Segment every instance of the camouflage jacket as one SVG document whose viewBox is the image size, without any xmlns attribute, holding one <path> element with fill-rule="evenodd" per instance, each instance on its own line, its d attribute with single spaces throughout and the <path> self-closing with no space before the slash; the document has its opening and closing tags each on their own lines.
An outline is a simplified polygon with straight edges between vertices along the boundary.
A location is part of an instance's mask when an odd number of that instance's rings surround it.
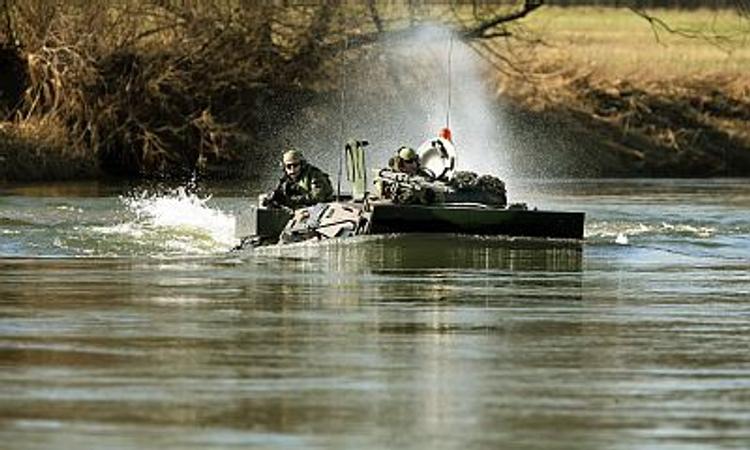
<svg viewBox="0 0 750 450">
<path fill-rule="evenodd" d="M 306 163 L 303 166 L 299 179 L 295 181 L 285 174 L 280 180 L 270 197 L 270 204 L 278 206 L 285 206 L 294 209 L 313 205 L 317 203 L 331 201 L 333 198 L 333 189 L 328 175 L 316 167 Z"/>
</svg>

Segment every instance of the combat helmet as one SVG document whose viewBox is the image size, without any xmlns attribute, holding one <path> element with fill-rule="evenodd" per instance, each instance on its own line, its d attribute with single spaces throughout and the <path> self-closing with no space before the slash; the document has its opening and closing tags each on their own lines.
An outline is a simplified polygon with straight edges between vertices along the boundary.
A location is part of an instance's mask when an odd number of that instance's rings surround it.
<svg viewBox="0 0 750 450">
<path fill-rule="evenodd" d="M 282 161 L 284 165 L 298 163 L 303 163 L 305 160 L 303 155 L 301 151 L 294 149 L 289 149 L 284 152 L 282 157 Z"/>
<path fill-rule="evenodd" d="M 418 156 L 415 150 L 406 146 L 404 146 L 399 149 L 398 153 L 398 157 L 402 160 L 406 162 L 410 162 L 418 159 Z"/>
</svg>

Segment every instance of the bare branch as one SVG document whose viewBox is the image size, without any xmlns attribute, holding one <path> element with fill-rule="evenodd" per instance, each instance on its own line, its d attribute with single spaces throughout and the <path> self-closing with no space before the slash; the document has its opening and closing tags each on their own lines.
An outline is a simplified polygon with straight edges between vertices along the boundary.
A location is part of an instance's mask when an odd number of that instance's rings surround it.
<svg viewBox="0 0 750 450">
<path fill-rule="evenodd" d="M 464 39 L 485 39 L 498 36 L 498 32 L 490 33 L 491 29 L 500 25 L 518 20 L 526 16 L 543 5 L 544 0 L 525 0 L 521 10 L 511 13 L 498 15 L 488 20 L 481 23 L 472 29 L 466 30 L 461 34 Z M 500 35 L 505 35 L 503 30 Z"/>
<path fill-rule="evenodd" d="M 671 34 L 690 39 L 702 39 L 710 43 L 720 49 L 729 52 L 728 44 L 732 43 L 729 35 L 718 33 L 706 33 L 699 30 L 695 30 L 679 28 L 674 28 L 662 19 L 648 13 L 643 9 L 635 7 L 628 7 L 634 13 L 648 21 L 655 36 L 656 41 L 661 43 L 659 32 L 661 30 Z M 738 0 L 740 3 L 745 0 Z"/>
<path fill-rule="evenodd" d="M 382 19 L 380 17 L 375 4 L 375 0 L 368 0 L 368 6 L 370 13 L 372 19 L 378 32 L 382 33 L 384 28 L 383 27 Z"/>
</svg>

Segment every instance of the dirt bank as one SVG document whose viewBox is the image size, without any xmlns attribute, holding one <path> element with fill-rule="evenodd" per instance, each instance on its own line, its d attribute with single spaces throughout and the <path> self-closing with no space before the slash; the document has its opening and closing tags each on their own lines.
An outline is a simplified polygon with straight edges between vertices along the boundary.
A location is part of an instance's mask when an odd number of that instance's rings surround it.
<svg viewBox="0 0 750 450">
<path fill-rule="evenodd" d="M 577 176 L 684 177 L 750 176 L 750 83 L 744 80 L 716 77 L 643 83 L 629 80 L 598 80 L 585 77 L 545 83 L 505 79 L 499 88 L 521 126 L 531 124 L 524 139 L 534 160 L 541 164 L 540 172 Z M 554 166 L 544 167 L 545 161 L 554 161 Z M 557 157 L 545 158 L 539 155 L 551 153 Z"/>
</svg>

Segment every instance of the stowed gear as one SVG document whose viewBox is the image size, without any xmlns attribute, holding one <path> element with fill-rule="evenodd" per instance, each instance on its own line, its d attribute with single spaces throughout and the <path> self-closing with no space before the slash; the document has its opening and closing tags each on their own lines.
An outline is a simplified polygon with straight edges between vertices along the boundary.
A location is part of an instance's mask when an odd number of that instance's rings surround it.
<svg viewBox="0 0 750 450">
<path fill-rule="evenodd" d="M 431 181 L 421 177 L 411 177 L 387 170 L 382 170 L 375 181 L 375 195 L 377 199 L 389 200 L 397 204 L 420 204 L 427 205 L 448 202 L 473 202 L 482 203 L 498 207 L 503 207 L 507 205 L 507 196 L 504 182 L 498 178 L 490 175 L 484 175 L 480 176 L 473 172 L 465 171 L 456 172 L 450 182 Z"/>
<path fill-rule="evenodd" d="M 389 200 L 397 204 L 422 204 L 426 205 L 445 202 L 445 193 L 448 189 L 444 183 L 436 181 L 430 181 L 423 177 L 417 176 L 409 176 L 405 174 L 383 169 L 375 181 L 375 189 L 374 196 L 376 199 Z"/>
</svg>

